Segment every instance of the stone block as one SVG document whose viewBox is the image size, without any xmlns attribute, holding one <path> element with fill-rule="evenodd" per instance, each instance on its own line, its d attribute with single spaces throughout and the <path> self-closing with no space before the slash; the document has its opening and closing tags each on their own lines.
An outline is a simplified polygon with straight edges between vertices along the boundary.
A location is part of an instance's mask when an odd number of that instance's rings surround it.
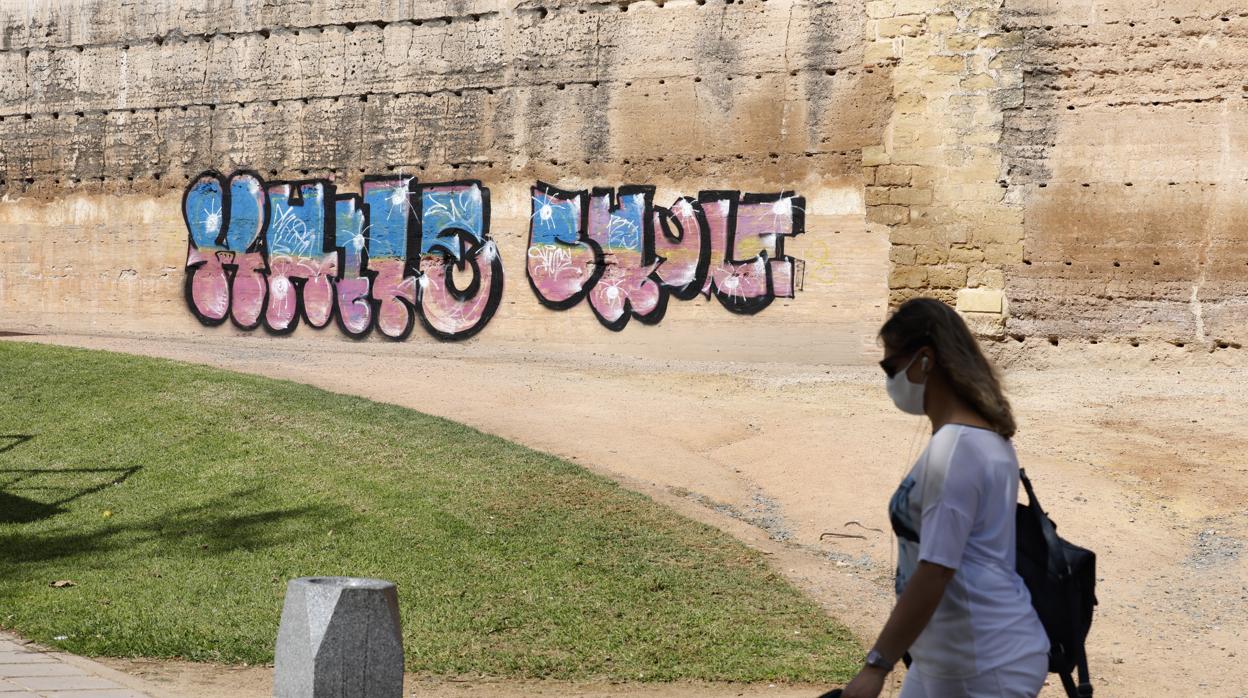
<svg viewBox="0 0 1248 698">
<path fill-rule="evenodd" d="M 968 274 L 967 268 L 960 266 L 946 266 L 942 267 L 936 267 L 929 269 L 929 285 L 936 288 L 960 288 L 966 285 Z"/>
<path fill-rule="evenodd" d="M 927 266 L 943 264 L 948 260 L 948 252 L 947 247 L 941 244 L 928 244 L 915 247 L 916 257 L 916 263 Z"/>
<path fill-rule="evenodd" d="M 900 16 L 903 15 L 926 15 L 936 9 L 938 4 L 937 0 L 895 0 L 895 13 Z"/>
<path fill-rule="evenodd" d="M 890 158 L 884 147 L 880 145 L 865 146 L 862 151 L 863 163 L 864 166 L 875 166 L 889 164 Z"/>
<path fill-rule="evenodd" d="M 947 50 L 955 52 L 968 52 L 973 50 L 978 46 L 979 40 L 975 35 L 969 34 L 954 34 L 946 38 L 945 45 Z"/>
<path fill-rule="evenodd" d="M 914 247 L 899 245 L 891 245 L 890 250 L 889 259 L 893 264 L 901 266 L 909 266 L 916 264 L 916 255 Z"/>
<path fill-rule="evenodd" d="M 932 191 L 929 189 L 920 189 L 910 187 L 894 189 L 890 191 L 888 203 L 908 206 L 915 205 L 927 205 L 932 203 Z"/>
<path fill-rule="evenodd" d="M 1020 264 L 1023 259 L 1023 243 L 1019 242 L 1015 244 L 989 245 L 985 246 L 985 260 L 988 264 L 1001 265 L 1005 265 Z"/>
<path fill-rule="evenodd" d="M 933 33 L 945 34 L 956 31 L 958 25 L 958 21 L 955 15 L 951 14 L 930 15 L 927 20 L 928 32 Z"/>
<path fill-rule="evenodd" d="M 867 16 L 872 19 L 878 19 L 892 17 L 894 13 L 894 3 L 890 0 L 871 0 L 866 3 L 866 8 Z"/>
<path fill-rule="evenodd" d="M 898 113 L 925 113 L 928 99 L 924 94 L 912 91 L 904 93 L 896 97 L 894 101 L 895 108 Z"/>
<path fill-rule="evenodd" d="M 980 48 L 1016 48 L 1022 46 L 1024 42 L 1024 34 L 1020 31 L 1012 31 L 1003 33 L 990 35 L 982 38 L 979 43 Z"/>
<path fill-rule="evenodd" d="M 996 30 L 1001 23 L 1000 14 L 998 11 L 994 11 L 987 9 L 977 9 L 970 13 L 963 22 L 962 26 L 967 29 Z"/>
<path fill-rule="evenodd" d="M 960 85 L 963 90 L 973 91 L 993 89 L 996 85 L 996 81 L 989 75 L 985 73 L 982 73 L 963 80 Z"/>
<path fill-rule="evenodd" d="M 879 20 L 877 28 L 877 35 L 881 37 L 896 37 L 900 36 L 913 37 L 918 35 L 924 26 L 924 17 L 912 15 L 909 16 L 898 16 L 891 18 Z"/>
<path fill-rule="evenodd" d="M 946 56 L 937 55 L 928 59 L 927 64 L 928 68 L 938 73 L 953 74 L 960 74 L 966 70 L 966 60 L 962 55 Z"/>
<path fill-rule="evenodd" d="M 1000 269 L 978 269 L 969 273 L 967 278 L 966 285 L 972 287 L 984 286 L 992 288 L 1003 288 L 1005 283 L 1004 272 Z"/>
<path fill-rule="evenodd" d="M 900 225 L 909 221 L 909 209 L 903 206 L 889 205 L 878 205 L 867 208 L 867 221 L 874 223 L 878 223 L 886 225 Z"/>
<path fill-rule="evenodd" d="M 960 247 L 952 247 L 949 251 L 949 258 L 950 262 L 963 263 L 961 264 L 978 263 L 984 259 L 984 254 L 981 249 Z"/>
<path fill-rule="evenodd" d="M 999 289 L 981 287 L 981 288 L 969 288 L 958 290 L 956 309 L 963 312 L 986 313 L 1001 313 L 1003 308 L 1003 291 Z"/>
<path fill-rule="evenodd" d="M 885 205 L 889 203 L 890 195 L 890 189 L 881 187 L 867 186 L 865 189 L 865 204 L 868 206 L 874 206 Z"/>
<path fill-rule="evenodd" d="M 883 186 L 907 186 L 911 183 L 912 169 L 907 166 L 885 165 L 879 167 L 876 176 L 876 183 Z"/>
<path fill-rule="evenodd" d="M 383 580 L 339 577 L 310 577 L 290 580 L 279 626 L 275 660 L 273 695 L 277 698 L 403 698 L 403 654 L 396 586 Z"/>
<path fill-rule="evenodd" d="M 863 63 L 869 65 L 890 62 L 898 58 L 898 50 L 894 45 L 894 41 L 877 41 L 868 45 L 864 51 L 863 56 Z"/>
<path fill-rule="evenodd" d="M 889 284 L 890 288 L 921 288 L 926 285 L 928 271 L 925 267 L 919 266 L 895 266 L 891 271 L 889 277 Z"/>
</svg>

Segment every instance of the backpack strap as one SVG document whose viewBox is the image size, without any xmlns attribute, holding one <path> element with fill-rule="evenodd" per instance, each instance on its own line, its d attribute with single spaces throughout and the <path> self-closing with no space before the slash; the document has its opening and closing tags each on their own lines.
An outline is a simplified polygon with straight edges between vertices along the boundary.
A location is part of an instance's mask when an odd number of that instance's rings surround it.
<svg viewBox="0 0 1248 698">
<path fill-rule="evenodd" d="M 1069 672 L 1062 671 L 1064 672 L 1057 672 L 1066 694 L 1067 698 L 1080 698 L 1079 689 L 1076 685 L 1074 680 Z"/>
<path fill-rule="evenodd" d="M 1093 686 L 1091 685 L 1086 654 L 1080 646 L 1077 667 L 1078 684 L 1073 675 L 1067 671 L 1057 672 L 1068 698 L 1093 698 Z"/>
<path fill-rule="evenodd" d="M 1093 687 L 1090 680 L 1090 675 L 1085 647 L 1079 646 L 1079 657 L 1077 667 L 1079 682 L 1077 689 L 1079 698 L 1091 698 L 1093 695 Z"/>
<path fill-rule="evenodd" d="M 1028 496 L 1029 504 L 1037 511 L 1041 511 L 1035 492 L 1034 488 L 1024 469 L 1019 467 L 1019 475 L 1022 486 L 1023 485 Z"/>
<path fill-rule="evenodd" d="M 1043 510 L 1035 494 L 1034 488 L 1024 469 L 1020 467 L 1019 472 L 1020 480 L 1026 491 L 1028 496 L 1031 514 L 1035 519 L 1044 538 L 1048 554 L 1050 569 L 1056 563 L 1069 574 L 1069 562 L 1065 556 L 1063 547 L 1056 533 L 1055 525 Z"/>
</svg>

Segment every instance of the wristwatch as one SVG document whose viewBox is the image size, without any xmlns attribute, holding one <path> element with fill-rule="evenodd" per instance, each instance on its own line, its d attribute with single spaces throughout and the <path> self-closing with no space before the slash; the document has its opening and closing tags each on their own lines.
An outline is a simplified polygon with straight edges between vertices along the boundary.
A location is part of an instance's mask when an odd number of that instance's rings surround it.
<svg viewBox="0 0 1248 698">
<path fill-rule="evenodd" d="M 865 662 L 866 666 L 883 670 L 886 673 L 891 672 L 897 661 L 889 661 L 878 651 L 872 649 L 867 654 Z"/>
</svg>

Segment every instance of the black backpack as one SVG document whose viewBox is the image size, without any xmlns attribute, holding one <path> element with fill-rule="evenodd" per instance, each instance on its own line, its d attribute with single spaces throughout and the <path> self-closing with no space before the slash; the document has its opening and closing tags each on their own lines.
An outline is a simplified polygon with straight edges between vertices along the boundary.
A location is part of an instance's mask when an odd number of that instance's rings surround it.
<svg viewBox="0 0 1248 698">
<path fill-rule="evenodd" d="M 1096 555 L 1088 550 L 1074 545 L 1056 535 L 1056 526 L 1041 508 L 1031 482 L 1021 468 L 1019 478 L 1027 491 L 1029 505 L 1018 505 L 1016 513 L 1017 557 L 1016 568 L 1030 592 L 1032 603 L 1050 639 L 1049 672 L 1059 674 L 1068 698 L 1087 698 L 1093 695 L 1084 643 L 1091 625 L 1094 606 L 1098 603 L 1094 592 Z M 1078 675 L 1078 685 L 1072 676 L 1076 671 Z"/>
</svg>

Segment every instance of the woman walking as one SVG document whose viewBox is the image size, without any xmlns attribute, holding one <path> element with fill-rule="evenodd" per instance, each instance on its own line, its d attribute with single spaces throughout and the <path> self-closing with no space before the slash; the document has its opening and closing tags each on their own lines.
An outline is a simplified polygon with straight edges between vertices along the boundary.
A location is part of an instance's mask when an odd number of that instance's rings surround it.
<svg viewBox="0 0 1248 698">
<path fill-rule="evenodd" d="M 1018 462 L 1010 440 L 1016 425 L 996 373 L 957 311 L 937 300 L 922 298 L 905 302 L 880 329 L 888 393 L 898 408 L 910 414 L 927 416 L 933 426 L 930 441 L 894 494 L 889 506 L 891 523 L 900 545 L 896 581 L 897 603 L 860 672 L 844 690 L 843 698 L 874 698 L 880 694 L 887 675 L 907 650 L 913 659 L 900 698 L 1035 698 L 1047 674 L 1049 642 L 1015 566 L 1015 513 L 1019 483 Z"/>
</svg>

